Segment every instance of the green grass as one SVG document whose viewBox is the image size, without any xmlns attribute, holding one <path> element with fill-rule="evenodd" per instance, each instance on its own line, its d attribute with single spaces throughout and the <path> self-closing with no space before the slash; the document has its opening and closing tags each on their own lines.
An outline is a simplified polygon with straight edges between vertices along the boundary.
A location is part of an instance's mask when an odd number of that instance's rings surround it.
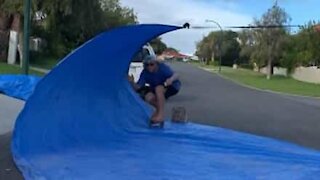
<svg viewBox="0 0 320 180">
<path fill-rule="evenodd" d="M 37 57 L 35 57 L 35 58 L 31 60 L 31 66 L 39 68 L 51 70 L 59 61 L 57 58 L 41 56 Z"/>
<path fill-rule="evenodd" d="M 22 70 L 19 66 L 15 65 L 9 65 L 5 63 L 0 63 L 0 74 L 22 74 Z M 44 73 L 38 72 L 39 71 L 30 70 L 30 73 L 31 75 L 44 76 Z"/>
<path fill-rule="evenodd" d="M 260 73 L 245 69 L 233 69 L 230 67 L 222 67 L 221 75 L 237 82 L 256 88 L 265 90 L 269 90 L 279 92 L 297 95 L 309 96 L 316 97 L 320 97 L 320 84 L 307 83 L 295 80 L 289 77 L 279 76 L 274 76 L 269 80 L 266 79 L 266 76 Z M 201 66 L 207 68 L 212 69 L 213 72 L 217 72 L 218 67 L 208 66 Z"/>
</svg>

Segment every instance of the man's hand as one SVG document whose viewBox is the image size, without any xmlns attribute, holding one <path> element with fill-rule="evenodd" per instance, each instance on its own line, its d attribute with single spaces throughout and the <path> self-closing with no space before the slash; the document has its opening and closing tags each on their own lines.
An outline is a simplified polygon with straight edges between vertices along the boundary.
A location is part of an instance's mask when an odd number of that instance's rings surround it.
<svg viewBox="0 0 320 180">
<path fill-rule="evenodd" d="M 131 73 L 130 77 L 128 74 L 128 80 L 130 83 L 134 83 L 135 82 L 134 77 Z"/>
<path fill-rule="evenodd" d="M 165 83 L 165 86 L 171 86 L 173 82 L 172 78 L 168 78 Z"/>
<path fill-rule="evenodd" d="M 171 86 L 176 79 L 177 81 L 179 77 L 177 73 L 174 73 L 171 77 L 166 80 L 165 85 L 166 86 Z"/>
</svg>

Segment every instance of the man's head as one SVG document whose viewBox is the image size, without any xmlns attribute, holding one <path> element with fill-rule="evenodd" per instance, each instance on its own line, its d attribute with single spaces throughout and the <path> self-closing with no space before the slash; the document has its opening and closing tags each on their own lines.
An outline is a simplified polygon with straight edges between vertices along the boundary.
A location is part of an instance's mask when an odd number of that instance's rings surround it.
<svg viewBox="0 0 320 180">
<path fill-rule="evenodd" d="M 144 64 L 144 68 L 150 72 L 155 72 L 157 70 L 158 66 L 156 56 L 150 55 L 145 57 L 143 62 Z"/>
</svg>

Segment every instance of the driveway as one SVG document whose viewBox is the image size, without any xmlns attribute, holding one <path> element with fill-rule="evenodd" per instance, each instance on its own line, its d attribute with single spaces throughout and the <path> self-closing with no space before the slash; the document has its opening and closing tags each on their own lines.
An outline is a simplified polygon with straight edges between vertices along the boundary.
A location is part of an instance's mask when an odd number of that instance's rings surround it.
<svg viewBox="0 0 320 180">
<path fill-rule="evenodd" d="M 17 118 L 18 112 L 22 109 L 24 102 L 19 100 L 14 99 L 0 94 L 0 135 L 3 134 L 10 132 L 13 128 L 14 124 L 14 121 L 13 120 Z"/>
<path fill-rule="evenodd" d="M 18 114 L 22 108 L 24 104 L 23 101 L 17 100 L 0 94 L 0 179 L 3 180 L 18 180 L 23 178 L 15 166 L 13 162 L 10 150 L 11 132 L 13 128 L 15 120 Z"/>
</svg>

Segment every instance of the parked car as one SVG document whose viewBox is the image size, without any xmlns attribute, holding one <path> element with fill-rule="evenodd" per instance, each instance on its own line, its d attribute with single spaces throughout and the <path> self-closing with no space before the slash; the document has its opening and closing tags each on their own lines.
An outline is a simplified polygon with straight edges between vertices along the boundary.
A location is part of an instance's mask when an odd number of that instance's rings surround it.
<svg viewBox="0 0 320 180">
<path fill-rule="evenodd" d="M 129 72 L 129 76 L 133 75 L 135 82 L 137 82 L 143 69 L 143 60 L 146 56 L 151 55 L 155 55 L 155 53 L 152 47 L 148 44 L 146 45 L 144 45 L 142 49 L 136 54 L 132 61 L 130 65 Z"/>
</svg>

